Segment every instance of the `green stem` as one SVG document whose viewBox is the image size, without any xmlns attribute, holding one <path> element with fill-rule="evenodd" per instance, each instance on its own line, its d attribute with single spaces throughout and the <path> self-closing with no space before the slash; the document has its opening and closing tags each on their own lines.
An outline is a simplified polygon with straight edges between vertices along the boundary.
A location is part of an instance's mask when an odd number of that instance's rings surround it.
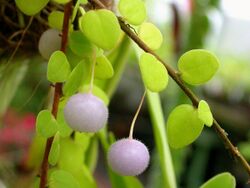
<svg viewBox="0 0 250 188">
<path fill-rule="evenodd" d="M 147 92 L 147 98 L 148 106 L 152 123 L 153 125 L 153 131 L 157 149 L 159 154 L 160 161 L 162 174 L 165 184 L 164 183 L 164 188 L 177 188 L 175 174 L 172 159 L 171 154 L 166 135 L 165 124 L 164 118 L 161 105 L 159 94 L 148 91 Z"/>
</svg>

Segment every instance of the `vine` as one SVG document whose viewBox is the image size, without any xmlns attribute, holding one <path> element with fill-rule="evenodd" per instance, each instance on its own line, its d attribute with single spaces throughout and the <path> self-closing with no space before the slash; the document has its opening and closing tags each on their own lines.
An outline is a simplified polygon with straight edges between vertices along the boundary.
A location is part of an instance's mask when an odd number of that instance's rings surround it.
<svg viewBox="0 0 250 188">
<path fill-rule="evenodd" d="M 153 51 L 131 30 L 132 26 L 128 26 L 121 17 L 117 17 L 122 30 L 142 49 L 146 52 L 150 53 L 151 54 L 155 57 L 165 66 L 168 71 L 169 74 L 172 78 L 179 86 L 192 102 L 195 107 L 198 107 L 199 101 L 200 101 L 198 97 L 186 86 L 184 84 L 180 78 L 178 73 L 171 66 L 166 63 Z M 225 145 L 230 151 L 240 162 L 250 177 L 250 167 L 248 163 L 244 157 L 232 143 L 229 139 L 224 129 L 220 126 L 218 122 L 214 119 L 213 122 L 213 127 L 218 135 L 223 141 Z M 90 3 L 93 3 L 100 8 L 107 8 L 98 0 L 90 0 Z"/>
</svg>

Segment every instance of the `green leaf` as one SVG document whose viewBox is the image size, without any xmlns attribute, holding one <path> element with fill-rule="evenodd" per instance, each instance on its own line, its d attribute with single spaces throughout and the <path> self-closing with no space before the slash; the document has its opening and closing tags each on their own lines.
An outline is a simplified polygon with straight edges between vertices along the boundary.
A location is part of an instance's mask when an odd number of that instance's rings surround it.
<svg viewBox="0 0 250 188">
<path fill-rule="evenodd" d="M 54 117 L 49 110 L 42 110 L 44 111 L 40 111 L 37 117 L 36 122 L 36 128 L 37 134 L 38 134 L 46 138 L 48 138 L 54 136 L 57 131 L 58 127 L 58 124 Z"/>
<path fill-rule="evenodd" d="M 211 112 L 210 108 L 206 101 L 202 100 L 199 102 L 198 109 L 198 115 L 199 119 L 203 121 L 203 123 L 209 127 L 211 127 L 213 124 L 213 116 Z"/>
<path fill-rule="evenodd" d="M 97 187 L 96 183 L 91 173 L 88 168 L 84 165 L 81 165 L 76 171 L 72 173 L 76 179 L 77 179 L 81 187 L 82 188 L 84 187 L 89 188 L 97 188 Z"/>
<path fill-rule="evenodd" d="M 131 176 L 125 176 L 124 178 L 126 186 L 129 188 L 131 187 L 132 188 L 144 188 L 144 187 L 138 178 Z"/>
<path fill-rule="evenodd" d="M 92 134 L 88 133 L 84 133 L 76 132 L 75 135 L 74 139 L 75 143 L 81 146 L 84 153 L 86 151 L 89 145 L 91 137 L 92 137 Z"/>
<path fill-rule="evenodd" d="M 17 7 L 25 14 L 31 16 L 36 14 L 42 10 L 47 4 L 50 1 L 48 0 L 15 0 Z"/>
<path fill-rule="evenodd" d="M 160 166 L 161 172 L 163 180 L 163 184 L 162 187 L 167 188 L 177 188 L 175 174 L 171 153 L 168 143 L 165 126 L 165 122 L 163 113 L 161 105 L 160 97 L 158 93 L 154 93 L 149 91 L 147 91 L 147 99 L 151 122 L 152 122 L 154 136 L 158 154 L 159 152 Z"/>
<path fill-rule="evenodd" d="M 113 12 L 112 12 L 108 10 L 101 9 L 99 10 L 93 10 L 89 11 L 85 14 L 79 19 L 79 26 L 81 30 L 90 41 L 97 45 L 97 46 L 106 50 L 109 50 L 115 47 L 119 41 L 121 37 L 121 30 L 117 19 Z"/>
<path fill-rule="evenodd" d="M 81 4 L 85 4 L 89 2 L 86 0 L 79 0 Z"/>
<path fill-rule="evenodd" d="M 140 27 L 138 34 L 139 38 L 153 50 L 157 50 L 161 45 L 163 41 L 163 37 L 160 31 L 156 26 L 151 23 L 147 22 L 144 22 Z"/>
<path fill-rule="evenodd" d="M 93 87 L 92 93 L 96 96 L 103 100 L 103 101 L 107 106 L 109 103 L 109 99 L 106 93 L 98 87 L 95 85 Z M 89 85 L 85 85 L 81 88 L 81 92 L 85 92 L 84 93 L 89 91 L 89 87 L 90 87 Z"/>
<path fill-rule="evenodd" d="M 63 113 L 64 107 L 60 107 L 62 106 L 61 103 L 60 101 L 60 103 L 58 113 L 57 115 L 58 129 L 59 132 L 61 137 L 64 137 L 62 138 L 70 136 L 73 131 L 67 124 L 65 121 L 64 116 L 64 111 Z"/>
<path fill-rule="evenodd" d="M 136 25 L 140 25 L 146 18 L 146 10 L 145 3 L 141 0 L 120 0 L 118 6 L 119 11 L 123 17 L 129 24 Z"/>
<path fill-rule="evenodd" d="M 227 172 L 223 172 L 225 173 L 221 173 L 215 176 L 202 185 L 200 188 L 235 188 L 236 186 L 236 182 L 234 176 L 233 176 L 229 173 Z"/>
<path fill-rule="evenodd" d="M 206 82 L 211 79 L 216 72 L 219 66 L 219 64 L 218 60 L 215 55 L 210 52 L 206 50 L 198 49 L 194 50 L 191 50 L 183 54 L 180 58 L 178 62 L 178 68 L 181 74 L 181 78 L 186 82 L 189 84 L 193 85 L 197 85 L 202 84 Z"/>
<path fill-rule="evenodd" d="M 69 75 L 71 70 L 70 71 L 70 66 L 68 61 L 67 58 L 63 52 L 59 51 L 55 51 L 51 56 L 48 63 L 47 78 L 49 81 L 54 82 L 62 82 L 66 81 Z"/>
<path fill-rule="evenodd" d="M 143 53 L 140 58 L 139 64 L 142 76 L 143 81 L 147 89 L 148 89 L 153 92 L 157 92 L 161 91 L 166 88 L 166 87 L 168 83 L 168 73 L 166 69 L 163 64 L 158 61 L 154 56 L 148 53 Z"/>
<path fill-rule="evenodd" d="M 78 182 L 73 176 L 73 175 L 66 171 L 62 170 L 57 170 L 51 173 L 49 184 L 50 188 L 80 188 L 80 186 Z"/>
<path fill-rule="evenodd" d="M 99 146 L 98 148 L 99 144 L 97 137 L 92 137 L 89 145 L 88 148 L 85 153 L 85 162 L 84 162 L 90 171 L 93 173 L 96 167 L 98 160 Z"/>
<path fill-rule="evenodd" d="M 69 0 L 53 0 L 53 1 L 58 3 L 61 4 L 65 4 L 71 1 Z"/>
<path fill-rule="evenodd" d="M 106 79 L 110 78 L 114 75 L 114 71 L 112 65 L 108 59 L 103 55 L 100 56 L 96 58 L 95 73 L 95 77 L 99 79 Z"/>
<path fill-rule="evenodd" d="M 29 169 L 36 169 L 40 167 L 41 163 L 42 159 L 43 161 L 43 156 L 45 148 L 46 142 L 46 138 L 42 137 L 37 134 L 33 137 L 32 143 L 31 141 L 31 146 L 29 148 L 29 152 L 27 162 L 26 164 Z"/>
<path fill-rule="evenodd" d="M 60 11 L 53 11 L 49 14 L 48 19 L 48 23 L 51 28 L 56 28 L 54 29 L 62 30 L 63 24 L 64 12 Z"/>
<path fill-rule="evenodd" d="M 54 166 L 55 165 L 57 164 L 59 158 L 60 152 L 60 135 L 58 131 L 55 135 L 54 139 L 53 140 L 51 148 L 48 159 L 49 163 Z"/>
<path fill-rule="evenodd" d="M 59 156 L 58 165 L 61 169 L 66 170 L 70 172 L 74 172 L 75 170 L 79 169 L 79 165 L 80 166 L 83 164 L 84 160 L 84 153 L 82 147 L 70 138 L 63 138 L 65 139 L 61 139 L 60 158 Z"/>
<path fill-rule="evenodd" d="M 87 39 L 81 31 L 72 31 L 69 37 L 69 46 L 72 51 L 77 55 L 81 57 L 92 57 L 95 49 L 94 45 Z"/>
<path fill-rule="evenodd" d="M 196 109 L 192 106 L 187 104 L 183 104 L 176 107 L 170 114 L 167 121 L 167 135 L 170 146 L 174 148 L 180 148 L 188 145 L 195 141 L 201 133 L 201 132 L 203 128 L 203 123 L 198 117 L 198 113 Z"/>
<path fill-rule="evenodd" d="M 78 91 L 79 87 L 80 87 L 83 80 L 84 68 L 84 62 L 81 62 L 77 64 L 77 65 L 70 74 L 68 79 L 64 85 L 63 88 L 63 92 L 65 96 L 70 96 L 74 94 L 74 93 Z"/>
</svg>

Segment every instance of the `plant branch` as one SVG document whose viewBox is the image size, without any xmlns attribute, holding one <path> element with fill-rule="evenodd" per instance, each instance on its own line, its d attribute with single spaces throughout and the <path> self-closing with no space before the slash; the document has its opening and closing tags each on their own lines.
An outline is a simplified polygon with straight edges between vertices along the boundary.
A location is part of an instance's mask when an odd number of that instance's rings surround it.
<svg viewBox="0 0 250 188">
<path fill-rule="evenodd" d="M 54 137 L 51 137 L 47 139 L 45 150 L 41 167 L 41 171 L 40 188 L 46 188 L 47 181 L 47 177 L 49 165 L 48 160 L 49 154 Z M 65 5 L 64 10 L 64 16 L 62 34 L 61 49 L 59 49 L 63 52 L 67 51 L 66 50 L 67 43 L 68 37 L 69 23 L 72 10 L 72 3 L 71 1 Z M 52 109 L 52 113 L 55 118 L 57 117 L 58 108 L 60 100 L 60 98 L 62 94 L 62 83 L 56 83 L 55 86 L 54 96 Z"/>
<path fill-rule="evenodd" d="M 165 62 L 152 50 L 131 30 L 131 26 L 130 26 L 126 23 L 124 21 L 121 17 L 117 17 L 121 28 L 126 34 L 128 36 L 143 50 L 146 52 L 151 54 L 157 58 L 166 68 L 169 74 L 175 82 L 176 82 L 193 104 L 193 106 L 197 107 L 200 100 L 199 99 L 192 91 L 192 90 L 185 85 L 180 78 L 176 70 L 170 66 L 170 65 Z M 227 136 L 227 135 L 224 129 L 220 126 L 218 122 L 214 119 L 213 123 L 213 127 L 218 135 L 222 140 L 224 143 L 226 148 L 239 160 L 241 164 L 245 169 L 249 176 L 250 176 L 250 167 L 247 161 L 239 151 L 233 144 Z M 97 6 L 101 8 L 107 8 L 98 0 L 90 0 L 90 3 L 94 3 Z"/>
</svg>

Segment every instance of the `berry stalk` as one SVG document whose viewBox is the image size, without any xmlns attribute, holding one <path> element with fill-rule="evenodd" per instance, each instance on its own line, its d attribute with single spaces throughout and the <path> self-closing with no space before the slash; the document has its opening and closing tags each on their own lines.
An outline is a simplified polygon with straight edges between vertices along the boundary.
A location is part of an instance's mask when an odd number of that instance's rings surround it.
<svg viewBox="0 0 250 188">
<path fill-rule="evenodd" d="M 133 139 L 133 134 L 135 123 L 140 111 L 143 104 L 144 99 L 146 94 L 146 90 L 145 90 L 143 95 L 140 101 L 140 103 L 137 110 L 135 115 L 132 121 L 130 129 L 129 138 L 132 139 Z"/>
</svg>

